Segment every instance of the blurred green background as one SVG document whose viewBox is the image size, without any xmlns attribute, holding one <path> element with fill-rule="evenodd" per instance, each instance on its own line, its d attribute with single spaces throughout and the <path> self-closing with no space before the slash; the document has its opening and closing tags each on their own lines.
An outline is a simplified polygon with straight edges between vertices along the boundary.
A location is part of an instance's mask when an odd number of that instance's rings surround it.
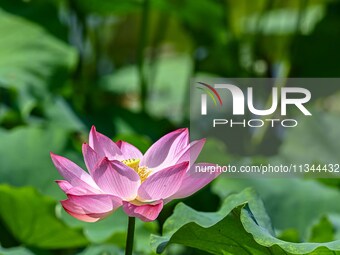
<svg viewBox="0 0 340 255">
<path fill-rule="evenodd" d="M 53 181 L 60 178 L 49 157 L 49 151 L 68 157 L 83 166 L 80 145 L 86 140 L 91 125 L 110 137 L 131 142 L 144 151 L 160 136 L 178 127 L 189 126 L 189 84 L 192 77 L 340 77 L 340 2 L 321 0 L 79 0 L 0 0 L 0 255 L 28 255 L 77 254 L 81 255 L 120 254 L 124 247 L 127 219 L 121 211 L 101 222 L 94 224 L 83 223 L 73 219 L 63 211 L 57 201 L 65 197 Z M 264 180 L 259 179 L 245 180 L 220 178 L 212 185 L 183 202 L 200 211 L 216 211 L 225 196 L 252 185 L 259 193 L 275 228 L 284 238 L 295 241 L 309 241 L 311 227 L 320 221 L 329 223 L 334 231 L 321 241 L 330 241 L 340 237 L 336 231 L 340 217 L 340 181 L 336 179 Z M 247 149 L 253 133 L 250 129 L 231 136 L 230 144 L 219 144 L 220 151 L 210 154 L 208 149 L 203 152 L 201 160 L 213 161 L 227 154 L 232 162 L 266 162 L 274 156 L 288 160 L 298 158 L 312 164 L 320 152 L 336 162 L 340 154 L 339 138 L 334 130 L 340 128 L 340 93 L 336 90 L 325 87 L 318 88 L 313 99 L 313 120 L 303 122 L 301 127 L 288 132 L 274 129 L 255 139 L 256 154 Z M 169 216 L 177 202 L 173 202 L 164 209 L 158 221 L 148 224 L 137 221 L 136 254 L 153 254 L 149 244 L 149 235 L 160 233 L 164 222 Z M 174 246 L 167 249 L 166 254 L 207 254 L 194 249 Z M 235 146 L 235 136 L 243 137 L 242 142 Z M 216 145 L 217 141 L 208 141 L 207 147 Z"/>
</svg>

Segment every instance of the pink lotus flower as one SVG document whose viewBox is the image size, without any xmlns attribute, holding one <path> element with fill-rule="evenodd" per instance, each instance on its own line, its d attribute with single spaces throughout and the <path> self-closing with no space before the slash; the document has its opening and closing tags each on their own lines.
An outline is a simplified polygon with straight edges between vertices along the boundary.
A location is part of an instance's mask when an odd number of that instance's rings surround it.
<svg viewBox="0 0 340 255">
<path fill-rule="evenodd" d="M 144 155 L 135 146 L 123 141 L 114 142 L 110 139 L 97 131 L 93 126 L 89 135 L 89 144 L 84 143 L 82 149 L 85 162 L 89 174 L 71 161 L 63 157 L 50 153 L 55 166 L 64 179 L 56 182 L 69 198 L 60 202 L 64 208 L 71 216 L 83 221 L 94 222 L 106 217 L 122 206 L 125 213 L 131 217 L 137 217 L 144 221 L 152 221 L 156 219 L 165 204 L 172 200 L 186 197 L 191 195 L 212 181 L 218 174 L 206 174 L 200 178 L 189 173 L 205 142 L 205 139 L 194 141 L 189 144 L 188 129 L 180 129 L 167 134 L 151 146 Z M 211 165 L 202 162 L 200 166 Z"/>
</svg>

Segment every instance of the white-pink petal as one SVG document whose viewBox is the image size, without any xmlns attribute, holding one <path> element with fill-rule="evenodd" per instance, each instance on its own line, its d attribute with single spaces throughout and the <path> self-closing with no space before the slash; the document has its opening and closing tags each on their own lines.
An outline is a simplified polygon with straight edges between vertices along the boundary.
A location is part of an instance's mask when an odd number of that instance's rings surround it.
<svg viewBox="0 0 340 255">
<path fill-rule="evenodd" d="M 77 186 L 75 187 L 73 186 L 68 182 L 64 180 L 57 180 L 56 182 L 59 186 L 61 189 L 61 190 L 65 192 L 65 194 L 70 195 L 68 194 L 74 195 L 78 195 L 95 194 L 102 194 L 102 192 L 98 190 L 98 191 L 94 193 L 92 189 L 92 191 L 83 187 Z"/>
<path fill-rule="evenodd" d="M 141 159 L 143 156 L 143 154 L 134 146 L 124 141 L 123 141 L 119 140 L 121 141 L 116 142 L 116 144 L 120 149 L 125 160 L 126 159 Z"/>
<path fill-rule="evenodd" d="M 73 212 L 68 210 L 67 208 L 63 206 L 64 210 L 70 215 L 75 218 L 81 221 L 87 222 L 91 222 L 91 223 L 99 221 L 102 218 L 104 218 L 108 216 L 109 214 L 98 215 L 97 217 L 92 216 L 84 214 L 77 214 Z M 61 202 L 63 202 L 62 200 Z"/>
<path fill-rule="evenodd" d="M 147 222 L 155 220 L 159 215 L 163 207 L 163 201 L 160 200 L 155 202 L 151 204 L 139 205 L 135 205 L 129 202 L 123 202 L 123 209 L 125 213 L 131 217 L 136 217 L 142 220 L 143 221 Z"/>
<path fill-rule="evenodd" d="M 184 176 L 187 170 L 188 170 L 189 162 L 182 162 L 182 163 L 166 168 L 155 173 L 149 176 L 141 185 L 138 191 L 138 200 L 148 202 L 167 198 L 174 194 L 179 188 L 182 182 Z"/>
<path fill-rule="evenodd" d="M 205 167 L 214 166 L 216 166 L 214 164 L 206 163 L 200 163 L 193 165 L 190 169 L 185 175 L 179 189 L 178 189 L 176 193 L 175 193 L 166 200 L 166 202 L 169 202 L 170 200 L 184 198 L 189 196 L 193 194 L 204 187 L 208 184 L 218 176 L 219 176 L 220 172 L 211 173 L 207 172 L 195 172 L 195 167 L 204 169 Z"/>
<path fill-rule="evenodd" d="M 94 170 L 93 178 L 100 188 L 105 192 L 121 198 L 122 199 L 127 201 L 132 200 L 137 196 L 137 192 L 141 182 L 139 175 L 131 168 L 127 166 L 119 161 L 111 161 L 106 158 L 104 158 L 98 165 L 95 171 Z"/>
<path fill-rule="evenodd" d="M 87 173 L 77 165 L 68 159 L 58 155 L 51 153 L 51 157 L 54 164 L 61 176 L 63 176 L 65 180 L 69 182 L 72 186 L 76 187 L 81 187 L 91 191 L 96 194 L 100 189 L 88 173 Z"/>
<path fill-rule="evenodd" d="M 188 145 L 189 137 L 188 133 L 188 129 L 184 128 L 183 129 L 179 129 L 167 134 L 154 143 L 147 151 L 143 157 L 140 163 L 141 166 L 146 166 L 150 168 L 155 168 L 161 165 L 169 165 L 174 164 L 174 160 L 177 155 Z"/>
<path fill-rule="evenodd" d="M 196 140 L 190 143 L 185 150 L 183 150 L 176 160 L 176 164 L 186 161 L 189 161 L 190 163 L 190 167 L 193 165 L 201 152 L 206 140 L 207 139 L 199 139 L 201 140 Z"/>
<path fill-rule="evenodd" d="M 122 153 L 118 146 L 111 139 L 104 135 L 96 131 L 96 127 L 92 126 L 89 136 L 89 144 L 92 149 L 96 152 L 101 159 L 105 157 L 106 157 L 111 160 L 122 160 Z"/>
<path fill-rule="evenodd" d="M 107 216 L 113 212 L 122 205 L 122 201 L 118 198 L 110 195 L 105 195 L 68 195 L 68 199 L 61 201 L 63 207 L 70 215 L 83 221 L 93 222 L 103 218 Z"/>
<path fill-rule="evenodd" d="M 68 193 L 66 192 L 72 188 L 74 187 L 68 182 L 64 180 L 58 180 L 56 181 L 55 181 L 63 192 Z"/>
<path fill-rule="evenodd" d="M 91 176 L 93 176 L 94 171 L 97 165 L 100 161 L 101 159 L 98 155 L 88 144 L 84 143 L 82 147 L 82 150 L 85 163 L 88 170 Z"/>
</svg>

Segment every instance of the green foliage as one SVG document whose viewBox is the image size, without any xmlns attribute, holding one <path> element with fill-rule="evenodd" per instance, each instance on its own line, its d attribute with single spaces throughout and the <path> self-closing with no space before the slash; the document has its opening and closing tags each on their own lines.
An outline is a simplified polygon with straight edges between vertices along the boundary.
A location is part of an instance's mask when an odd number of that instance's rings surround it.
<svg viewBox="0 0 340 255">
<path fill-rule="evenodd" d="M 62 219 L 70 226 L 78 228 L 82 228 L 84 233 L 86 237 L 91 243 L 96 244 L 114 244 L 116 248 L 121 248 L 122 250 L 125 246 L 126 232 L 126 227 L 128 222 L 128 218 L 122 210 L 123 209 L 119 209 L 111 216 L 94 224 L 90 224 L 83 222 L 78 221 L 67 214 L 66 212 L 62 211 Z M 146 223 L 139 220 L 137 220 L 136 225 L 136 236 L 138 237 L 138 241 L 135 246 L 135 251 L 144 254 L 150 254 L 149 238 L 151 234 L 155 234 L 157 231 L 157 224 L 153 222 Z M 95 249 L 104 249 L 101 245 Z"/>
<path fill-rule="evenodd" d="M 127 218 L 121 209 L 103 221 L 92 224 L 77 221 L 63 211 L 57 200 L 66 198 L 53 181 L 61 178 L 51 163 L 49 151 L 68 157 L 84 168 L 81 152 L 81 144 L 86 141 L 89 128 L 94 124 L 99 131 L 117 140 L 124 140 L 133 144 L 143 152 L 160 136 L 178 127 L 189 126 L 189 80 L 194 77 L 316 77 L 337 77 L 339 73 L 339 3 L 335 1 L 313 0 L 262 1 L 176 0 L 169 1 L 149 0 L 148 27 L 141 27 L 143 0 L 1 0 L 0 8 L 0 255 L 85 255 L 124 254 Z M 306 179 L 233 179 L 220 177 L 215 183 L 179 204 L 171 217 L 175 201 L 165 207 L 157 222 L 149 223 L 137 221 L 135 252 L 142 255 L 166 250 L 167 255 L 212 254 L 252 255 L 303 254 L 340 254 L 340 198 L 339 179 L 310 180 Z M 298 127 L 288 130 L 270 129 L 256 145 L 252 144 L 253 130 L 243 129 L 226 133 L 229 142 L 225 144 L 217 138 L 208 140 L 198 161 L 223 164 L 300 163 L 338 163 L 340 147 L 338 143 L 339 115 L 340 110 L 338 86 L 326 86 L 310 87 L 313 96 L 309 106 L 313 114 L 312 118 L 300 118 Z M 147 86 L 146 102 L 141 101 L 141 63 Z M 224 201 L 220 210 L 214 212 L 220 201 Z M 167 248 L 170 244 L 180 244 L 175 249 Z M 147 105 L 145 111 L 140 111 L 143 103 Z M 163 235 L 159 236 L 159 229 L 163 226 Z M 152 233 L 152 240 L 152 252 L 149 238 Z M 145 36 L 145 48 L 141 48 Z M 210 212 L 199 212 L 191 208 Z M 296 117 L 292 111 L 289 116 Z M 141 36 L 140 31 L 147 32 Z"/>
<path fill-rule="evenodd" d="M 48 197 L 44 197 L 40 195 L 32 188 L 25 188 L 15 189 L 5 185 L 1 185 L 0 188 L 0 202 L 1 206 L 0 211 L 0 218 L 4 221 L 7 228 L 16 239 L 27 246 L 42 248 L 51 248 L 49 249 L 79 247 L 86 245 L 88 242 L 81 231 L 72 229 L 68 227 L 59 219 L 55 216 L 55 207 L 56 203 Z"/>
<path fill-rule="evenodd" d="M 3 255 L 35 255 L 32 252 L 24 248 L 13 248 L 7 249 L 0 247 L 0 254 Z"/>
<path fill-rule="evenodd" d="M 225 199 L 220 210 L 215 213 L 208 213 L 198 212 L 182 204 L 177 205 L 174 213 L 166 222 L 163 228 L 163 236 L 152 236 L 152 244 L 155 250 L 160 254 L 169 244 L 176 243 L 181 244 L 203 250 L 213 254 L 254 254 L 252 255 L 277 254 L 334 254 L 334 251 L 340 251 L 340 241 L 324 243 L 293 243 L 281 240 L 276 237 L 269 218 L 267 215 L 262 203 L 251 189 L 247 189 L 237 195 L 231 195 Z"/>
<path fill-rule="evenodd" d="M 242 230 L 242 225 L 239 220 L 240 208 L 249 200 L 252 192 L 248 190 L 241 195 L 231 196 L 226 200 L 219 211 L 215 213 L 206 213 L 198 212 L 180 203 L 176 208 L 173 215 L 165 222 L 163 229 L 163 236 L 153 236 L 151 241 L 153 246 L 158 253 L 162 252 L 169 243 L 178 243 L 203 250 L 213 254 L 221 254 L 225 253 L 238 254 L 247 254 L 247 246 L 252 247 L 259 252 L 264 252 L 266 249 L 256 244 L 249 234 Z"/>
<path fill-rule="evenodd" d="M 15 103 L 20 111 L 20 113 L 24 118 L 28 117 L 31 111 L 36 105 L 39 99 L 45 98 L 49 88 L 50 89 L 61 84 L 68 77 L 70 69 L 74 68 L 76 57 L 76 52 L 70 47 L 50 35 L 42 28 L 28 21 L 14 15 L 9 14 L 0 10 L 0 30 L 2 34 L 0 44 L 0 86 L 15 93 Z"/>
<path fill-rule="evenodd" d="M 113 139 L 116 141 L 122 140 L 132 144 L 136 147 L 144 154 L 151 145 L 151 141 L 146 137 L 140 136 L 133 134 L 119 134 Z"/>
<path fill-rule="evenodd" d="M 10 131 L 0 130 L 0 137 L 1 142 L 0 151 L 0 158 L 1 164 L 0 179 L 2 183 L 8 183 L 12 185 L 21 186 L 30 185 L 38 188 L 38 189 L 46 194 L 58 196 L 61 192 L 57 192 L 58 190 L 53 180 L 59 179 L 58 174 L 52 164 L 49 155 L 50 152 L 59 153 L 65 150 L 67 144 L 68 134 L 65 130 L 53 127 L 45 128 L 31 127 L 22 127 Z"/>
<path fill-rule="evenodd" d="M 123 255 L 124 253 L 125 252 L 121 250 L 115 246 L 111 245 L 94 245 L 87 248 L 83 251 L 77 254 L 78 255 L 117 255 Z"/>
<path fill-rule="evenodd" d="M 313 118 L 305 118 L 301 119 L 298 127 L 289 131 L 285 140 L 280 149 L 279 160 L 286 162 L 293 162 L 297 164 L 304 164 L 308 163 L 325 164 L 338 162 L 339 155 L 338 152 L 340 148 L 338 143 L 334 142 L 338 137 L 338 127 L 340 123 L 339 114 L 337 113 L 331 113 L 324 111 L 313 111 Z"/>
<path fill-rule="evenodd" d="M 101 254 L 108 250 L 112 252 L 122 251 L 125 247 L 127 216 L 120 209 L 110 217 L 94 224 L 87 223 L 78 221 L 67 214 L 63 211 L 60 205 L 57 205 L 55 200 L 37 193 L 33 188 L 15 188 L 5 185 L 1 185 L 0 188 L 0 221 L 5 223 L 3 231 L 7 230 L 15 239 L 17 241 L 30 248 L 51 249 L 59 249 L 66 248 L 83 247 L 90 243 L 96 244 L 81 252 L 81 254 Z M 151 254 L 149 246 L 149 240 L 150 234 L 155 234 L 157 230 L 157 224 L 153 222 L 146 223 L 137 220 L 136 229 L 136 234 L 138 237 L 138 242 L 136 243 L 135 250 L 143 254 Z M 21 249 L 6 249 L 0 250 L 4 255 L 11 254 L 34 254 L 23 248 Z"/>
<path fill-rule="evenodd" d="M 234 192 L 238 192 L 247 187 L 253 187 L 259 194 L 263 200 L 267 211 L 271 218 L 275 227 L 279 230 L 296 229 L 300 232 L 300 238 L 307 239 L 309 227 L 321 217 L 329 213 L 340 213 L 340 204 L 332 202 L 340 200 L 340 195 L 339 191 L 325 186 L 314 180 L 304 180 L 291 178 L 287 179 L 235 179 L 219 178 L 213 186 L 213 191 L 223 198 Z"/>
<path fill-rule="evenodd" d="M 320 242 L 318 243 L 329 242 L 335 240 L 334 235 L 335 233 L 333 225 L 329 220 L 327 217 L 323 217 L 313 228 L 311 231 L 311 235 L 309 239 L 310 242 Z"/>
<path fill-rule="evenodd" d="M 123 1 L 115 0 L 111 1 L 99 0 L 75 0 L 72 4 L 83 13 L 93 13 L 103 15 L 121 14 L 125 14 L 138 11 L 140 7 L 140 1 L 136 0 L 129 0 Z"/>
</svg>

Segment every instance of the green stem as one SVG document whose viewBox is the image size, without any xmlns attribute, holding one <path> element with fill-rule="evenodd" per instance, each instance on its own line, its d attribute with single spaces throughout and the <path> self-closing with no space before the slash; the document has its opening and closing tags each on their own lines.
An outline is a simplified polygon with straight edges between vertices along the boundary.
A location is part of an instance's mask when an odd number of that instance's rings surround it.
<svg viewBox="0 0 340 255">
<path fill-rule="evenodd" d="M 132 255 L 133 249 L 134 238 L 135 224 L 135 217 L 129 217 L 128 224 L 127 238 L 126 241 L 125 255 Z"/>
<path fill-rule="evenodd" d="M 149 8 L 149 0 L 144 0 L 142 7 L 141 27 L 140 30 L 139 41 L 137 51 L 137 64 L 138 68 L 139 80 L 141 91 L 141 108 L 142 112 L 146 112 L 146 103 L 148 90 L 147 87 L 147 82 L 144 67 L 144 50 L 146 45 L 148 28 Z"/>
<path fill-rule="evenodd" d="M 159 47 L 166 34 L 168 26 L 169 20 L 169 15 L 168 15 L 164 13 L 160 13 L 159 19 L 158 19 L 156 31 L 154 37 L 151 48 L 150 63 L 151 65 L 150 70 L 148 87 L 148 91 L 152 91 L 153 89 L 154 83 L 158 69 L 159 64 L 155 62 L 158 60 L 160 53 L 160 49 Z"/>
</svg>

